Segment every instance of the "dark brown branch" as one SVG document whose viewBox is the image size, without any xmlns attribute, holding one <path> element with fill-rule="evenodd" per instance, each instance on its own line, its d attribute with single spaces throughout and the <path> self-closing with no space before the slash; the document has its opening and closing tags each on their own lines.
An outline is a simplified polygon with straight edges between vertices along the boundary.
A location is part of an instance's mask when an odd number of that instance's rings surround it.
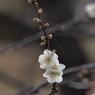
<svg viewBox="0 0 95 95">
<path fill-rule="evenodd" d="M 47 94 L 45 95 L 53 95 L 59 91 L 60 90 L 56 89 L 54 90 L 53 90 Z"/>
<path fill-rule="evenodd" d="M 53 83 L 52 91 L 51 91 L 47 94 L 45 95 L 53 95 L 59 91 L 57 87 L 56 89 L 56 83 Z"/>
</svg>

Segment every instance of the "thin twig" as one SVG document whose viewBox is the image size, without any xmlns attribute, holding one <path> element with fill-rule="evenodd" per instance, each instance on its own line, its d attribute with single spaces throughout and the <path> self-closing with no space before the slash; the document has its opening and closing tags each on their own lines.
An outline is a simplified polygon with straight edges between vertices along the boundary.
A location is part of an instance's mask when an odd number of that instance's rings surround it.
<svg viewBox="0 0 95 95">
<path fill-rule="evenodd" d="M 86 64 L 74 67 L 69 68 L 65 70 L 64 71 L 64 75 L 72 72 L 78 71 L 82 69 L 94 68 L 95 67 L 95 63 L 89 63 L 87 64 Z"/>
<path fill-rule="evenodd" d="M 36 11 L 38 14 L 38 16 L 41 21 L 40 23 L 39 23 L 42 28 L 43 33 L 44 33 L 45 38 L 46 36 L 46 45 L 49 50 L 50 50 L 50 45 L 48 37 L 47 39 L 47 34 L 46 30 L 43 25 L 43 20 L 41 18 L 41 14 L 38 13 L 39 8 L 38 7 L 35 3 L 34 1 L 33 5 L 34 4 Z"/>
<path fill-rule="evenodd" d="M 47 94 L 45 95 L 53 95 L 59 91 L 57 87 L 56 89 L 56 83 L 53 83 L 53 86 L 52 91 L 51 91 Z"/>
<path fill-rule="evenodd" d="M 68 85 L 66 86 L 76 89 L 89 89 L 89 83 L 87 83 L 77 82 L 73 81 L 70 80 L 65 83 L 68 83 L 64 85 Z M 61 85 L 63 85 L 62 83 Z"/>
</svg>

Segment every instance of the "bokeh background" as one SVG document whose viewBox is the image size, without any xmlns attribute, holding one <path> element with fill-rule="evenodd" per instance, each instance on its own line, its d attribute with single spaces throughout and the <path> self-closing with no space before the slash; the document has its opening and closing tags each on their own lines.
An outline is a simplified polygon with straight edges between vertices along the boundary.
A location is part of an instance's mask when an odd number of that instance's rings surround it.
<svg viewBox="0 0 95 95">
<path fill-rule="evenodd" d="M 0 95 L 18 95 L 15 93 L 17 93 L 21 90 L 26 87 L 32 86 L 36 86 L 41 83 L 45 80 L 42 76 L 42 75 L 44 71 L 39 68 L 38 57 L 43 51 L 45 49 L 39 46 L 41 41 L 39 37 L 35 35 L 35 34 L 40 32 L 38 28 L 38 24 L 35 23 L 31 20 L 35 17 L 37 17 L 37 14 L 34 8 L 34 6 L 27 3 L 27 0 L 0 0 L 0 48 L 1 50 L 9 45 L 14 43 L 20 40 L 28 37 L 33 35 L 35 36 L 32 36 L 37 39 L 32 41 L 31 41 L 25 45 L 21 46 L 22 47 L 18 46 L 15 50 L 11 50 L 7 52 L 3 53 L 0 54 Z M 53 34 L 54 38 L 50 41 L 51 43 L 51 47 L 52 49 L 56 49 L 59 56 L 59 58 L 60 62 L 65 64 L 67 68 L 73 67 L 88 63 L 94 63 L 95 61 L 95 21 L 94 19 L 92 20 L 84 23 L 80 23 L 70 28 L 65 31 L 61 29 L 60 31 L 60 29 L 54 33 Z M 80 17 L 80 15 L 85 13 L 84 8 L 86 4 L 94 2 L 94 0 L 38 0 L 39 6 L 44 9 L 44 13 L 42 15 L 43 20 L 45 24 L 45 22 L 49 22 L 51 27 L 71 19 L 74 18 Z M 34 94 L 37 95 L 44 95 L 50 90 L 50 86 L 47 86 L 47 87 L 40 90 L 39 94 Z M 60 95 L 63 95 L 63 93 L 61 90 Z M 67 91 L 64 95 L 68 95 Z M 60 85 L 61 89 L 65 87 L 61 86 Z M 91 74 L 92 77 L 95 74 Z M 82 94 L 84 95 L 84 93 L 80 93 Z M 14 48 L 15 46 L 11 47 Z M 72 91 L 75 90 L 74 88 Z"/>
</svg>

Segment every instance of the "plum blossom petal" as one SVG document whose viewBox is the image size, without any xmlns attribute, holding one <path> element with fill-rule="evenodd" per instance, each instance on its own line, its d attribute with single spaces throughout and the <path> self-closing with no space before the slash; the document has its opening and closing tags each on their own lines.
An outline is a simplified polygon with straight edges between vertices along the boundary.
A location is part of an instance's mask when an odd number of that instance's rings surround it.
<svg viewBox="0 0 95 95">
<path fill-rule="evenodd" d="M 44 53 L 43 51 L 44 55 L 53 57 L 58 59 L 58 55 L 53 52 L 49 51 L 51 50 L 46 49 L 45 51 L 44 49 Z"/>
<path fill-rule="evenodd" d="M 47 69 L 45 73 L 44 72 L 43 77 L 47 78 L 47 81 L 50 83 L 58 82 L 59 84 L 62 80 L 62 78 L 63 72 L 61 71 L 55 71 Z"/>
<path fill-rule="evenodd" d="M 54 83 L 55 81 L 55 79 L 48 77 L 47 80 L 49 83 Z"/>
<path fill-rule="evenodd" d="M 56 78 L 56 82 L 58 83 L 62 82 L 63 79 L 62 76 L 60 76 Z"/>
<path fill-rule="evenodd" d="M 58 63 L 53 66 L 46 69 L 48 69 L 56 71 L 60 71 L 64 70 L 66 66 L 64 64 L 60 64 Z"/>
<path fill-rule="evenodd" d="M 89 3 L 91 4 L 87 4 L 85 7 L 85 11 L 88 15 L 89 18 L 95 18 L 95 3 Z"/>
<path fill-rule="evenodd" d="M 46 49 L 46 51 L 45 49 L 43 53 L 45 54 L 41 54 L 38 59 L 38 61 L 40 64 L 40 68 L 42 69 L 46 69 L 48 67 L 55 65 L 57 62 L 58 64 L 58 58 L 57 54 L 54 54 L 56 53 L 49 51 L 51 50 Z"/>
</svg>

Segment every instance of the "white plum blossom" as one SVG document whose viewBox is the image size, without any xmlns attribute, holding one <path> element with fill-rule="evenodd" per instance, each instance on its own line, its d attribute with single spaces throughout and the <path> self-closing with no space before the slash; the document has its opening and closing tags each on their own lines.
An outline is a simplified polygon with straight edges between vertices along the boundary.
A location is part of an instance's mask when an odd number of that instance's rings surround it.
<svg viewBox="0 0 95 95">
<path fill-rule="evenodd" d="M 43 77 L 47 78 L 47 80 L 50 84 L 51 83 L 57 82 L 58 83 L 62 82 L 62 78 L 63 72 L 58 70 L 54 70 L 46 69 L 46 71 L 43 75 Z"/>
<path fill-rule="evenodd" d="M 54 83 L 55 82 L 59 83 L 62 82 L 62 77 L 63 73 L 62 70 L 65 69 L 65 65 L 57 63 L 57 64 L 54 65 L 54 66 L 47 68 L 45 74 L 44 72 L 43 77 L 47 78 L 47 81 L 50 83 Z"/>
<path fill-rule="evenodd" d="M 51 50 L 45 49 L 47 50 L 44 50 L 43 54 L 40 55 L 38 59 L 38 61 L 40 64 L 40 68 L 42 69 L 46 69 L 46 71 L 43 75 L 43 77 L 47 78 L 47 81 L 50 83 L 54 83 L 55 82 L 59 83 L 62 82 L 63 79 L 62 74 L 63 76 L 63 71 L 61 71 L 65 69 L 65 65 L 64 64 L 60 64 L 58 59 L 58 55 L 53 52 L 49 51 Z"/>
<path fill-rule="evenodd" d="M 45 49 L 47 50 L 44 50 L 43 54 L 40 55 L 38 59 L 39 64 L 40 62 L 40 67 L 41 69 L 45 69 L 54 65 L 57 63 L 58 63 L 58 58 L 57 54 L 54 54 L 56 53 L 49 51 L 51 50 Z"/>
<path fill-rule="evenodd" d="M 95 3 L 92 3 L 85 6 L 85 12 L 87 13 L 89 18 L 95 18 Z"/>
<path fill-rule="evenodd" d="M 55 64 L 55 65 L 48 68 L 46 69 L 56 71 L 61 71 L 65 69 L 65 65 L 64 64 L 60 64 L 59 63 Z"/>
</svg>

